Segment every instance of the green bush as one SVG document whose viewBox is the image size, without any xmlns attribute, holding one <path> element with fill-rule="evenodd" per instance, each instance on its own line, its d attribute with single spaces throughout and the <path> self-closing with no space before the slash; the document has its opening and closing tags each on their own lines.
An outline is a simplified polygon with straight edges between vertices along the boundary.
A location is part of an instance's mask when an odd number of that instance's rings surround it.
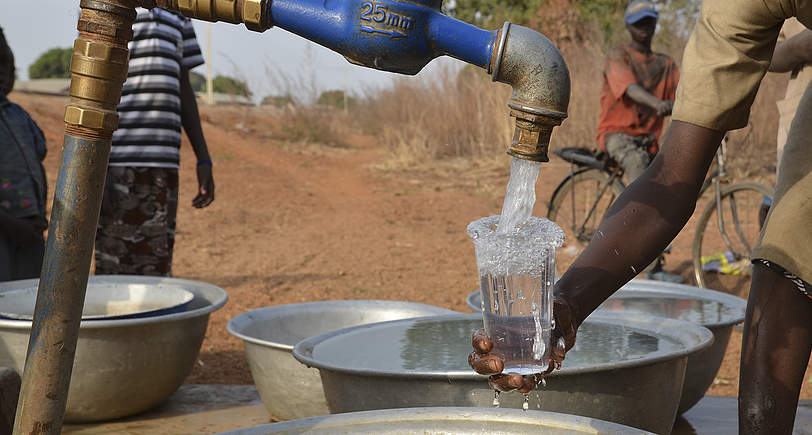
<svg viewBox="0 0 812 435">
<path fill-rule="evenodd" d="M 213 92 L 235 95 L 240 95 L 250 97 L 251 93 L 246 83 L 231 77 L 218 75 L 213 78 Z"/>
<path fill-rule="evenodd" d="M 70 65 L 72 52 L 72 48 L 54 48 L 47 51 L 38 58 L 29 68 L 29 78 L 34 79 L 59 78 L 70 78 Z"/>
<path fill-rule="evenodd" d="M 317 100 L 317 104 L 320 105 L 334 107 L 339 108 L 343 108 L 345 103 L 344 96 L 344 91 L 340 90 L 329 90 L 321 93 Z M 347 97 L 346 103 L 348 107 L 354 107 L 356 100 L 351 97 Z"/>
<path fill-rule="evenodd" d="M 190 84 L 192 88 L 195 92 L 202 92 L 206 91 L 206 79 L 204 75 L 190 70 L 189 74 L 189 78 Z"/>
<path fill-rule="evenodd" d="M 291 96 L 287 95 L 283 96 L 278 96 L 270 95 L 263 98 L 261 102 L 262 105 L 268 105 L 276 107 L 281 107 L 294 106 L 295 102 Z"/>
</svg>

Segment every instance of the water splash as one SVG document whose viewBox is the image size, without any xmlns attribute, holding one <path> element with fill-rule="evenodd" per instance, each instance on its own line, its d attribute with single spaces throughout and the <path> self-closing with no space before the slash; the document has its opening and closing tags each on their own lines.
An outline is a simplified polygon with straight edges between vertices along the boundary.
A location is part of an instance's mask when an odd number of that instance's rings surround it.
<svg viewBox="0 0 812 435">
<path fill-rule="evenodd" d="M 529 409 L 529 394 L 527 393 L 523 393 L 523 399 L 522 408 L 525 412 L 526 411 Z"/>
<path fill-rule="evenodd" d="M 498 390 L 494 390 L 494 396 L 492 406 L 496 408 L 498 408 L 500 407 L 500 403 L 499 399 L 500 395 L 500 391 Z"/>
</svg>

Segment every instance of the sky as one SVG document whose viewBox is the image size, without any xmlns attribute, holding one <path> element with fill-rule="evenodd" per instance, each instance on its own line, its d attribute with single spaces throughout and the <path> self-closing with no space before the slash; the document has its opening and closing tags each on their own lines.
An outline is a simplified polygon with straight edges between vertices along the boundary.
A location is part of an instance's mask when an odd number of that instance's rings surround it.
<svg viewBox="0 0 812 435">
<path fill-rule="evenodd" d="M 273 28 L 263 33 L 249 31 L 242 24 L 212 23 L 211 28 L 211 62 L 213 75 L 227 75 L 246 81 L 257 99 L 268 95 L 284 95 L 289 87 L 298 88 L 303 84 L 317 92 L 346 88 L 350 95 L 389 85 L 394 77 L 407 77 L 350 64 L 339 54 L 279 28 Z M 71 47 L 77 35 L 76 26 L 79 10 L 79 0 L 0 0 L 0 24 L 15 55 L 18 80 L 28 80 L 28 68 L 43 52 L 56 47 Z M 440 69 L 460 67 L 461 62 L 446 57 L 432 61 L 418 76 L 416 80 L 427 80 Z M 209 56 L 207 48 L 207 22 L 194 20 L 194 24 L 198 39 L 205 56 Z M 194 70 L 206 75 L 206 66 Z"/>
</svg>

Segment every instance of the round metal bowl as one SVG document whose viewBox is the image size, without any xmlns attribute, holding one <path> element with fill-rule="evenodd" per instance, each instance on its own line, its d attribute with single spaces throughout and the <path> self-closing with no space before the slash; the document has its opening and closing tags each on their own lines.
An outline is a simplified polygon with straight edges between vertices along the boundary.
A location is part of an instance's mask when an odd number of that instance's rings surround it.
<svg viewBox="0 0 812 435">
<path fill-rule="evenodd" d="M 471 332 L 483 326 L 482 317 L 476 314 L 457 314 L 395 321 L 352 327 L 305 339 L 294 347 L 294 357 L 306 364 L 319 369 L 329 409 L 334 413 L 378 409 L 447 406 L 492 407 L 494 396 L 484 377 L 473 372 L 467 365 Z M 710 345 L 714 337 L 708 329 L 691 323 L 657 317 L 627 314 L 600 313 L 590 317 L 581 327 L 576 345 L 568 354 L 562 369 L 548 376 L 546 387 L 530 393 L 529 408 L 583 416 L 617 423 L 658 433 L 669 433 L 675 420 L 688 356 Z M 500 395 L 501 407 L 516 408 L 522 407 L 523 395 L 514 392 Z"/>
<path fill-rule="evenodd" d="M 194 297 L 192 293 L 177 286 L 156 286 L 131 284 L 127 286 L 113 285 L 102 285 L 98 283 L 87 288 L 82 313 L 82 320 L 106 320 L 155 316 L 169 314 L 184 311 L 187 304 L 191 302 Z M 36 279 L 29 287 L 12 290 L 0 293 L 0 319 L 29 320 L 33 319 L 38 288 Z"/>
<path fill-rule="evenodd" d="M 190 372 L 197 357 L 208 324 L 209 314 L 223 306 L 228 298 L 225 291 L 213 285 L 201 282 L 171 278 L 117 275 L 113 276 L 90 276 L 88 286 L 138 286 L 179 287 L 194 294 L 194 298 L 183 312 L 140 318 L 108 320 L 83 320 L 81 324 L 68 396 L 65 422 L 87 422 L 108 420 L 131 415 L 147 410 L 163 402 L 179 387 Z M 12 367 L 22 374 L 32 321 L 1 319 L 0 324 L 0 366 Z M 38 285 L 36 279 L 0 283 L 0 292 Z"/>
<path fill-rule="evenodd" d="M 455 313 L 453 311 L 430 305 L 409 302 L 378 300 L 342 300 L 301 303 L 267 307 L 247 312 L 233 318 L 227 323 L 227 331 L 244 341 L 247 360 L 259 394 L 270 415 L 278 419 L 287 420 L 329 414 L 318 370 L 306 367 L 293 358 L 292 350 L 299 341 L 312 336 L 347 327 L 384 321 L 424 316 Z"/>
<path fill-rule="evenodd" d="M 652 433 L 630 427 L 585 417 L 542 411 L 524 411 L 512 409 L 446 407 L 444 408 L 422 408 L 392 409 L 356 412 L 309 418 L 265 425 L 226 432 L 220 435 L 242 435 L 293 434 L 331 435 L 339 433 L 346 434 L 387 434 L 466 435 L 474 433 L 497 433 L 507 435 L 542 434 L 549 435 L 580 434 L 627 435 L 643 435 Z"/>
<path fill-rule="evenodd" d="M 724 293 L 680 284 L 641 279 L 633 279 L 618 291 L 597 309 L 602 311 L 646 314 L 687 321 L 699 324 L 711 330 L 714 335 L 714 343 L 706 349 L 689 356 L 682 396 L 678 410 L 680 414 L 694 406 L 705 394 L 718 372 L 725 354 L 731 333 L 735 325 L 743 322 L 746 308 L 746 300 Z M 467 303 L 470 309 L 475 312 L 481 312 L 481 300 L 480 291 L 475 291 L 468 296 Z"/>
</svg>

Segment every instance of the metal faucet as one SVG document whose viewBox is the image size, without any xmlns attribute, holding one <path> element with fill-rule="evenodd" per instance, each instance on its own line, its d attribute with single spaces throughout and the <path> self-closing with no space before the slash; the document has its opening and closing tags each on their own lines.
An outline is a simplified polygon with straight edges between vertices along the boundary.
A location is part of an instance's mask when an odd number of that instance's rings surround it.
<svg viewBox="0 0 812 435">
<path fill-rule="evenodd" d="M 155 0 L 159 7 L 180 11 L 185 16 L 203 20 L 245 24 L 248 29 L 261 32 L 275 26 L 282 28 L 340 53 L 352 63 L 386 71 L 412 75 L 418 73 L 431 59 L 446 55 L 486 69 L 494 80 L 512 85 L 513 93 L 508 104 L 515 119 L 515 132 L 507 153 L 519 158 L 546 162 L 550 136 L 553 127 L 560 124 L 566 115 L 570 92 L 569 74 L 562 56 L 553 43 L 539 32 L 506 22 L 500 30 L 488 31 L 442 14 L 440 0 Z"/>
<path fill-rule="evenodd" d="M 248 29 L 261 32 L 275 25 L 340 53 L 352 63 L 391 72 L 415 75 L 431 60 L 444 54 L 486 69 L 493 80 L 512 85 L 513 92 L 508 103 L 515 121 L 514 135 L 507 153 L 518 158 L 546 162 L 551 130 L 565 118 L 570 94 L 569 72 L 559 51 L 546 37 L 531 29 L 507 23 L 500 29 L 489 32 L 440 13 L 442 0 L 80 0 L 81 14 L 77 26 L 79 33 L 72 52 L 70 99 L 65 114 L 66 129 L 47 242 L 13 434 L 57 434 L 61 432 L 95 236 L 113 131 L 118 127 L 117 106 L 128 70 L 128 43 L 131 39 L 136 6 L 157 6 L 178 11 L 190 18 L 245 24 Z"/>
</svg>

